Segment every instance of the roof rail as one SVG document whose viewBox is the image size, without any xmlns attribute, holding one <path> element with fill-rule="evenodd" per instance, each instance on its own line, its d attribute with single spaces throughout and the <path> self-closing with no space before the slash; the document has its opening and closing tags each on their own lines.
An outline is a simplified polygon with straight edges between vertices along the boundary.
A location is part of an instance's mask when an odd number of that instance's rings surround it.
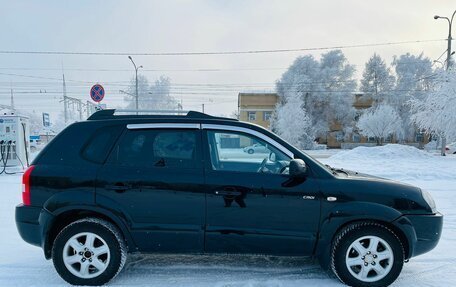
<svg viewBox="0 0 456 287">
<path fill-rule="evenodd" d="M 195 119 L 216 119 L 237 121 L 237 119 L 211 116 L 207 114 L 195 111 L 169 110 L 131 110 L 107 109 L 98 111 L 91 115 L 87 120 L 104 120 L 109 119 L 132 118 L 181 118 L 183 117 Z M 117 113 L 130 113 L 123 115 L 114 115 Z"/>
<path fill-rule="evenodd" d="M 88 116 L 87 120 L 95 120 L 99 119 L 110 118 L 114 116 L 115 110 L 116 109 L 106 109 L 104 110 L 100 110 L 94 113 L 89 117 Z"/>
</svg>

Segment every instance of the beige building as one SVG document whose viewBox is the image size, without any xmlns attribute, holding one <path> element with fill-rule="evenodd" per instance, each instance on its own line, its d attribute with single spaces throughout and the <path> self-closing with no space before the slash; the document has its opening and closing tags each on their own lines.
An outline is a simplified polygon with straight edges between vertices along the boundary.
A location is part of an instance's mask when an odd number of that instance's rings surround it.
<svg viewBox="0 0 456 287">
<path fill-rule="evenodd" d="M 270 120 L 273 111 L 278 101 L 278 95 L 275 93 L 238 93 L 238 99 L 239 119 L 242 121 L 250 122 L 261 126 L 270 129 Z"/>
<path fill-rule="evenodd" d="M 277 93 L 239 93 L 238 98 L 239 120 L 254 123 L 269 129 L 270 127 L 270 118 L 279 99 Z M 321 135 L 317 138 L 318 143 L 322 144 L 326 144 L 328 148 L 352 148 L 359 145 L 370 145 L 375 146 L 376 142 L 375 138 L 368 138 L 360 135 L 356 127 L 352 127 L 353 131 L 349 134 L 344 134 L 342 125 L 339 122 L 335 121 L 330 124 L 329 129 L 325 134 Z M 353 106 L 357 111 L 357 118 L 361 113 L 361 111 L 371 107 L 373 103 L 373 99 L 361 94 L 355 94 L 353 97 Z M 428 136 L 417 131 L 414 141 L 405 143 L 416 146 L 421 146 L 429 141 Z M 385 143 L 397 141 L 393 136 L 385 140 Z"/>
</svg>

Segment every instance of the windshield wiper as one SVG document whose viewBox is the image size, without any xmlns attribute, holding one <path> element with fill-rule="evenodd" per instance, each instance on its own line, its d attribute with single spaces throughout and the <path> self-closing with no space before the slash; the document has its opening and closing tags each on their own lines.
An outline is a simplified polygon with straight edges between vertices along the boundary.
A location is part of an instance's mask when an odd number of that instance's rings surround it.
<svg viewBox="0 0 456 287">
<path fill-rule="evenodd" d="M 347 174 L 345 175 L 349 176 L 349 173 L 346 171 L 342 169 L 344 168 L 336 168 L 329 166 L 331 165 L 325 164 L 333 173 L 333 174 L 342 173 Z"/>
</svg>

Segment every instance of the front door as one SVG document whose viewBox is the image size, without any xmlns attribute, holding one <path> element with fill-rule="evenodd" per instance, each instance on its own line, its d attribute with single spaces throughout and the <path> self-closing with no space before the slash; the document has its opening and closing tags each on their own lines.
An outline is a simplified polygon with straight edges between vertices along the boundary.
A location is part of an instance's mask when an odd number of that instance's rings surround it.
<svg viewBox="0 0 456 287">
<path fill-rule="evenodd" d="M 320 214 L 320 204 L 317 184 L 310 174 L 304 181 L 298 183 L 291 180 L 288 174 L 288 167 L 291 157 L 268 142 L 248 133 L 223 130 L 205 130 L 203 134 L 208 157 L 205 175 L 205 181 L 207 193 L 207 214 L 205 248 L 206 252 L 239 253 L 251 253 L 285 255 L 311 255 L 316 239 Z"/>
<path fill-rule="evenodd" d="M 176 128 L 172 128 L 173 124 L 168 124 L 165 128 L 147 128 L 143 125 L 130 125 L 114 148 L 108 160 L 99 172 L 97 188 L 97 204 L 126 215 L 133 239 L 141 251 L 158 252 L 202 252 L 204 239 L 205 199 L 205 194 L 201 187 L 204 181 L 201 154 L 201 133 L 198 126 L 192 125 L 186 126 L 181 124 Z"/>
</svg>

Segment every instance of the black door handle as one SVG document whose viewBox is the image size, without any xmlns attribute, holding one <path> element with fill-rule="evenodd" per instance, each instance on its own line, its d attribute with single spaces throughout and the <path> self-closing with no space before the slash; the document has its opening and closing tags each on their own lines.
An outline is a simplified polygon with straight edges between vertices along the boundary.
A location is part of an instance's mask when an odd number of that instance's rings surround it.
<svg viewBox="0 0 456 287">
<path fill-rule="evenodd" d="M 113 190 L 120 193 L 125 191 L 131 188 L 131 186 L 123 183 L 117 183 L 113 185 L 108 185 L 104 187 L 109 190 Z"/>
<path fill-rule="evenodd" d="M 215 195 L 226 196 L 238 196 L 242 195 L 242 193 L 238 191 L 227 191 L 223 190 L 221 191 L 214 191 Z"/>
</svg>

